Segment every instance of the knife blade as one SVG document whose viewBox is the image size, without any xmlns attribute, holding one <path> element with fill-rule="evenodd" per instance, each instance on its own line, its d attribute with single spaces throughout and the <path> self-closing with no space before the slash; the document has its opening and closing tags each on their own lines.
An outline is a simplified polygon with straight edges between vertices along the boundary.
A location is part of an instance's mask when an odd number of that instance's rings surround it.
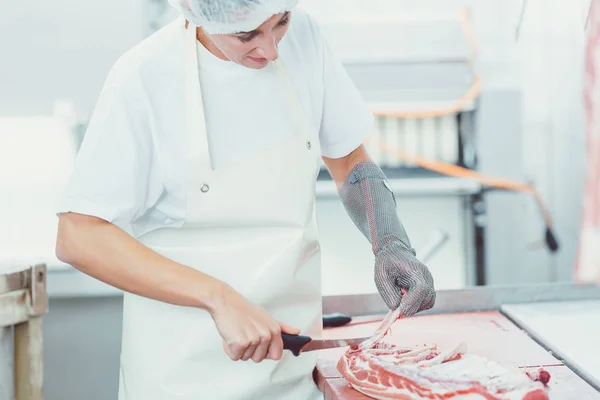
<svg viewBox="0 0 600 400">
<path fill-rule="evenodd" d="M 336 348 L 341 347 L 350 346 L 361 343 L 370 338 L 370 336 L 358 338 L 338 339 L 327 339 L 325 340 L 313 339 L 309 336 L 299 335 L 294 335 L 282 333 L 282 337 L 284 348 L 284 350 L 289 350 L 296 356 L 305 351 L 310 351 Z"/>
</svg>

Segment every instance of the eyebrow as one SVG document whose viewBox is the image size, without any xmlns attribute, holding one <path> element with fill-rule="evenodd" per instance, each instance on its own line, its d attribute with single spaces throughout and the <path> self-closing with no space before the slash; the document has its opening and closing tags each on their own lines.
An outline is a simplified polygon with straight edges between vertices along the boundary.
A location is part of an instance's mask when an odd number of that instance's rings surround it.
<svg viewBox="0 0 600 400">
<path fill-rule="evenodd" d="M 261 29 L 256 29 L 251 31 L 245 32 L 239 32 L 235 35 L 242 37 L 247 40 L 250 40 L 257 36 L 257 35 L 261 33 Z M 282 16 L 278 22 L 278 24 L 280 23 L 288 17 L 290 13 L 289 11 L 286 11 Z"/>
</svg>

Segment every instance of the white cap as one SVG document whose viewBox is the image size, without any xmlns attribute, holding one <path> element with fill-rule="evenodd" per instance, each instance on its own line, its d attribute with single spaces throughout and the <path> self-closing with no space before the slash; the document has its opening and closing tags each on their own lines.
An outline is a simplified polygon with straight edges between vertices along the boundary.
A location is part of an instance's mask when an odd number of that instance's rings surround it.
<svg viewBox="0 0 600 400">
<path fill-rule="evenodd" d="M 274 15 L 291 10 L 297 5 L 298 0 L 168 0 L 170 5 L 177 9 L 188 20 L 193 24 L 203 28 L 208 34 L 228 34 L 252 31 Z"/>
</svg>

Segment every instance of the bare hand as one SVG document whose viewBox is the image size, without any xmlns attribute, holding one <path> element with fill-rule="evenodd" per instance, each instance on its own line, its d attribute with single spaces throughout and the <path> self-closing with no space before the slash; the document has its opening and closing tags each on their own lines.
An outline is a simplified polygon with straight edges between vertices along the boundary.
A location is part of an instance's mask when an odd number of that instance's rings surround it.
<svg viewBox="0 0 600 400">
<path fill-rule="evenodd" d="M 211 315 L 222 338 L 226 354 L 234 361 L 241 360 L 246 361 L 251 359 L 255 362 L 260 362 L 266 359 L 277 360 L 281 359 L 283 351 L 283 342 L 281 338 L 281 332 L 292 334 L 299 334 L 300 330 L 285 324 L 273 318 L 261 307 L 250 302 L 230 287 L 225 286 L 223 293 L 213 310 L 211 311 Z"/>
</svg>

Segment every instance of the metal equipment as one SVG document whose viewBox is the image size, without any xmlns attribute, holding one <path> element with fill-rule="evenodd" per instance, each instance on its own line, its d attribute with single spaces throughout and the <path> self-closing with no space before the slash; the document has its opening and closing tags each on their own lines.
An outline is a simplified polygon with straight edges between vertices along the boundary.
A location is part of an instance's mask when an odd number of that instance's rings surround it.
<svg viewBox="0 0 600 400">
<path fill-rule="evenodd" d="M 43 362 L 42 339 L 42 324 L 41 317 L 48 311 L 48 299 L 46 293 L 46 266 L 42 264 L 30 267 L 0 266 L 0 398 L 4 399 L 27 400 L 43 400 Z"/>
</svg>

